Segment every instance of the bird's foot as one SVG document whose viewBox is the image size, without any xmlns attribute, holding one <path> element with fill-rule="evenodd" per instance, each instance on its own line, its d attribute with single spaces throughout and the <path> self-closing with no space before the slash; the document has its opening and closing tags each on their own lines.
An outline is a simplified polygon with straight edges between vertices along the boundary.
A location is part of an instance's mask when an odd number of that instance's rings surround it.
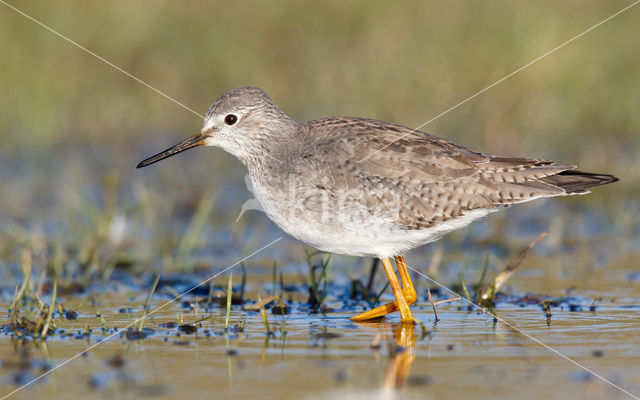
<svg viewBox="0 0 640 400">
<path fill-rule="evenodd" d="M 352 321 L 359 322 L 380 318 L 388 314 L 399 310 L 398 302 L 394 301 L 364 312 L 350 318 Z M 413 287 L 408 287 L 403 290 L 403 294 L 407 305 L 406 309 L 404 313 L 401 312 L 401 319 L 403 323 L 415 322 L 413 315 L 408 306 L 414 304 L 417 299 L 417 295 Z"/>
</svg>

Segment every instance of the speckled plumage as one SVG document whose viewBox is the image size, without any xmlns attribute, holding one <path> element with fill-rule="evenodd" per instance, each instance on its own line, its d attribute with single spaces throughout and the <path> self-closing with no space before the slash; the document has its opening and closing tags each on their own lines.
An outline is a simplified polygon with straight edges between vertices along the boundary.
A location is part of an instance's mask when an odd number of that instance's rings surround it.
<svg viewBox="0 0 640 400">
<path fill-rule="evenodd" d="M 221 147 L 237 157 L 248 169 L 255 196 L 268 216 L 289 234 L 321 250 L 342 254 L 383 258 L 402 254 L 412 248 L 438 239 L 443 235 L 503 207 L 539 198 L 587 193 L 587 188 L 616 181 L 612 175 L 574 172 L 575 167 L 538 159 L 498 157 L 472 150 L 435 136 L 391 123 L 369 119 L 344 117 L 320 119 L 299 124 L 287 117 L 261 89 L 253 87 L 241 87 L 226 93 L 209 108 L 198 143 Z M 226 126 L 223 119 L 231 113 L 239 119 L 233 126 Z M 143 167 L 164 157 L 155 156 L 139 165 Z"/>
</svg>

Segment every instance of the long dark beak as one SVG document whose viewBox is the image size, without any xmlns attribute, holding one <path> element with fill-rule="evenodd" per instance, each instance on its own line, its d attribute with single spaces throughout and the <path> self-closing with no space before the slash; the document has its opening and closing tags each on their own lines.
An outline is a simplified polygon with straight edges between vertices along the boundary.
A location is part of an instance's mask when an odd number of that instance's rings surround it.
<svg viewBox="0 0 640 400">
<path fill-rule="evenodd" d="M 142 168 L 179 153 L 192 148 L 204 145 L 204 140 L 208 136 L 201 131 L 195 135 L 173 146 L 158 154 L 148 158 L 138 164 L 136 168 Z"/>
</svg>

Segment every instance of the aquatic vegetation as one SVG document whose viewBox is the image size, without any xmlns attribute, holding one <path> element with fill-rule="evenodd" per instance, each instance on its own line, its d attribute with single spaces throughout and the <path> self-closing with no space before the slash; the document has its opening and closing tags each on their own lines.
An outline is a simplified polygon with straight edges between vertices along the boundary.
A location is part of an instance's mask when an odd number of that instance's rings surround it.
<svg viewBox="0 0 640 400">
<path fill-rule="evenodd" d="M 486 272 L 486 267 L 487 263 L 485 263 L 485 267 L 480 281 L 476 293 L 478 293 L 477 300 L 478 304 L 483 307 L 488 309 L 493 310 L 495 297 L 499 291 L 511 277 L 515 271 L 520 265 L 529 252 L 535 245 L 541 239 L 548 235 L 548 232 L 543 232 L 533 241 L 526 247 L 520 251 L 520 253 L 508 263 L 502 271 L 498 274 L 496 276 L 490 284 L 483 288 L 482 286 Z"/>
<path fill-rule="evenodd" d="M 312 261 L 313 253 L 305 252 L 305 260 L 308 266 L 309 270 L 310 285 L 309 290 L 309 297 L 308 302 L 312 310 L 316 311 L 322 308 L 322 306 L 327 294 L 327 285 L 328 281 L 327 272 L 331 257 L 331 255 L 321 256 L 319 265 L 314 265 Z M 319 273 L 315 272 L 319 270 Z"/>
</svg>

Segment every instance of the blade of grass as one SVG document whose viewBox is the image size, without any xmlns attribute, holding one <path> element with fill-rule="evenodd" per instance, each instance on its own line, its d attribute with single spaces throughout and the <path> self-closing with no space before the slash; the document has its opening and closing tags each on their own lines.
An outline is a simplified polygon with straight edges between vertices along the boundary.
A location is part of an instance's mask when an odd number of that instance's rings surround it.
<svg viewBox="0 0 640 400">
<path fill-rule="evenodd" d="M 244 302 L 245 289 L 246 285 L 247 272 L 246 267 L 244 263 L 241 263 L 240 266 L 242 273 L 241 279 L 241 283 L 239 295 L 241 302 Z"/>
<path fill-rule="evenodd" d="M 158 272 L 155 278 L 149 293 L 148 294 L 145 303 L 143 311 L 144 313 L 140 321 L 138 329 L 140 331 L 144 330 L 143 329 L 145 319 L 148 313 L 151 299 L 157 287 L 159 280 L 160 280 L 161 272 Z"/>
<path fill-rule="evenodd" d="M 156 289 L 159 282 L 161 276 L 161 272 L 158 272 L 151 287 L 150 292 L 149 292 L 145 301 L 144 310 L 145 314 L 147 314 L 149 309 L 151 299 Z"/>
<path fill-rule="evenodd" d="M 390 283 L 388 280 L 380 291 L 375 298 L 373 303 L 372 306 L 378 304 L 381 296 L 386 291 L 390 284 Z"/>
<path fill-rule="evenodd" d="M 327 271 L 330 261 L 331 257 L 331 253 L 326 259 L 327 260 L 321 259 L 321 266 L 322 270 L 320 279 L 323 280 L 323 287 L 322 294 L 320 300 L 320 305 L 322 305 L 326 297 L 327 293 L 327 285 L 328 281 L 327 276 Z"/>
<path fill-rule="evenodd" d="M 472 307 L 473 302 L 472 302 L 470 293 L 468 290 L 465 279 L 464 280 L 464 276 L 461 272 L 460 276 L 460 280 L 461 286 L 463 290 L 463 293 L 468 303 L 468 311 L 471 311 L 473 306 Z"/>
<path fill-rule="evenodd" d="M 15 295 L 11 305 L 10 309 L 16 308 L 20 300 L 21 300 L 30 281 L 32 265 L 31 253 L 25 249 L 22 253 L 22 260 L 21 265 L 22 267 L 24 280 L 18 291 Z"/>
<path fill-rule="evenodd" d="M 283 314 L 282 321 L 280 325 L 280 333 L 282 341 L 282 346 L 284 346 L 284 338 L 287 332 L 286 329 L 287 322 L 288 318 L 287 316 Z"/>
<path fill-rule="evenodd" d="M 12 329 L 16 329 L 18 326 L 18 311 L 17 307 L 13 304 L 17 304 L 19 289 L 17 284 L 15 290 L 14 295 L 14 299 L 10 308 L 11 312 L 10 321 L 10 325 Z"/>
<path fill-rule="evenodd" d="M 481 276 L 475 288 L 476 302 L 480 301 L 480 297 L 483 292 L 484 288 L 484 283 L 489 265 L 489 255 L 487 254 L 484 261 L 482 272 L 481 271 Z"/>
<path fill-rule="evenodd" d="M 229 321 L 231 308 L 232 296 L 232 274 L 230 271 L 227 290 L 227 300 L 226 309 L 225 326 L 225 330 L 229 331 L 228 330 Z"/>
<path fill-rule="evenodd" d="M 211 304 L 213 296 L 214 286 L 214 281 L 213 279 L 209 281 L 209 291 L 208 291 L 206 307 L 207 313 L 211 308 Z"/>
<path fill-rule="evenodd" d="M 331 254 L 325 259 L 321 257 L 320 262 L 320 266 L 314 266 L 312 263 L 311 257 L 318 252 L 310 254 L 307 251 L 305 259 L 309 267 L 309 276 L 311 280 L 309 302 L 313 310 L 317 310 L 320 309 L 325 299 L 327 292 L 327 269 L 331 258 Z M 316 277 L 316 269 L 320 268 L 321 271 L 318 277 Z M 322 292 L 318 289 L 322 283 Z"/>
<path fill-rule="evenodd" d="M 270 335 L 271 333 L 267 315 L 263 304 L 259 294 L 258 295 L 258 299 L 260 306 L 260 311 L 262 316 L 266 331 L 267 335 Z"/>
<path fill-rule="evenodd" d="M 276 295 L 276 276 L 277 270 L 276 263 L 273 264 L 272 275 L 272 295 Z"/>
<path fill-rule="evenodd" d="M 513 274 L 527 255 L 530 250 L 543 238 L 549 233 L 547 232 L 543 232 L 526 247 L 514 258 L 506 266 L 495 278 L 491 285 L 490 284 L 481 296 L 482 304 L 493 300 L 498 291 L 500 290 Z"/>
<path fill-rule="evenodd" d="M 48 314 L 48 310 L 47 308 L 47 312 L 44 316 L 42 313 L 46 305 L 40 301 L 40 300 L 37 296 L 36 298 L 38 305 L 38 310 L 35 315 L 38 320 L 35 327 L 33 331 L 34 336 L 41 335 L 42 330 L 41 329 L 44 322 L 45 324 Z M 24 319 L 22 319 L 21 322 L 24 322 Z M 21 324 L 24 325 L 24 323 Z"/>
<path fill-rule="evenodd" d="M 52 296 L 50 305 L 48 311 L 47 319 L 42 331 L 41 336 L 42 338 L 46 338 L 48 334 L 49 328 L 51 324 L 52 318 L 55 308 L 55 304 L 57 292 L 57 279 L 54 279 L 53 282 Z"/>
<path fill-rule="evenodd" d="M 98 314 L 97 312 L 96 316 L 101 325 L 101 327 L 103 334 L 108 330 L 108 327 L 106 321 L 100 312 L 98 310 Z"/>
</svg>

